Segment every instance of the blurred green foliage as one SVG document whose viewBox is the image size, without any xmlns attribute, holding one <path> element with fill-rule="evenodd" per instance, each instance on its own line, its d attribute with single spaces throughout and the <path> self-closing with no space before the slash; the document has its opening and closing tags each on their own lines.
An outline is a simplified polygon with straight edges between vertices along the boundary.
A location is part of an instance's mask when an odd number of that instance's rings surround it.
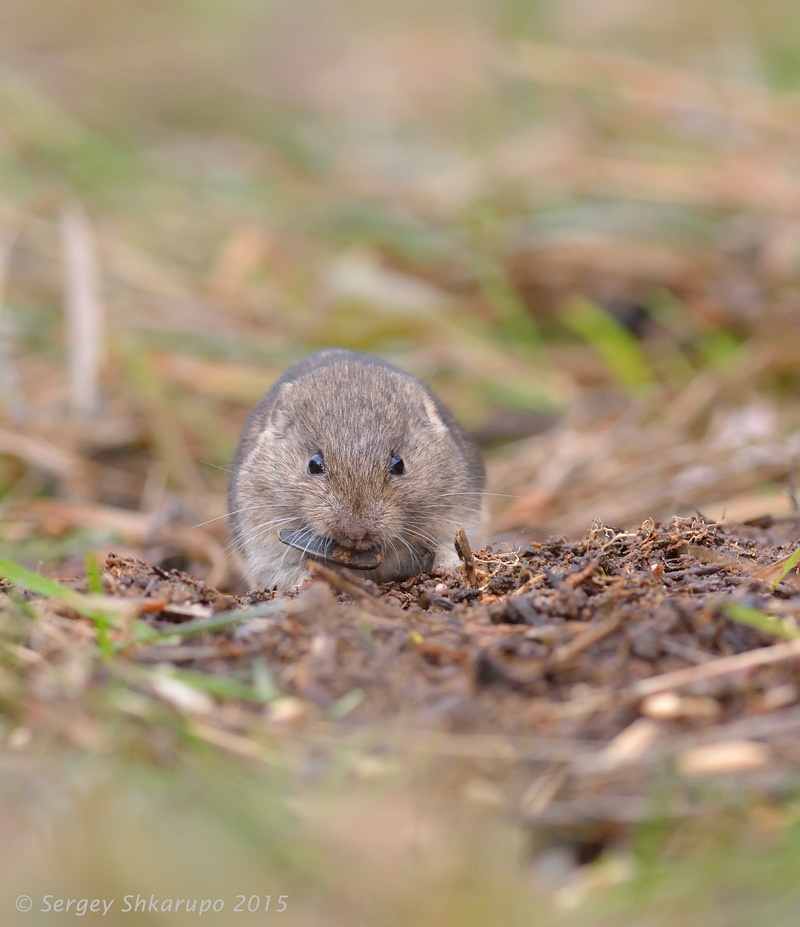
<svg viewBox="0 0 800 927">
<path fill-rule="evenodd" d="M 749 346 L 766 333 L 775 303 L 781 338 L 787 334 L 780 293 L 796 279 L 797 255 L 784 257 L 795 217 L 784 189 L 797 172 L 800 18 L 792 0 L 597 3 L 593 0 L 463 0 L 394 3 L 359 0 L 75 0 L 4 0 L 0 13 L 0 230 L 15 238 L 4 300 L 30 399 L 64 417 L 54 372 L 64 361 L 60 211 L 76 198 L 85 206 L 95 233 L 109 320 L 106 392 L 133 418 L 169 481 L 205 513 L 204 484 L 221 500 L 225 473 L 196 471 L 197 458 L 224 468 L 250 398 L 268 385 L 266 372 L 230 388 L 231 374 L 249 366 L 273 372 L 311 347 L 333 342 L 411 358 L 472 426 L 510 410 L 557 412 L 600 386 L 640 397 L 660 388 L 667 397 L 698 375 L 746 362 Z M 546 903 L 529 889 L 519 833 L 462 838 L 463 805 L 450 817 L 441 855 L 456 859 L 450 870 L 424 854 L 428 783 L 406 782 L 420 835 L 402 859 L 386 854 L 388 874 L 369 868 L 370 843 L 353 859 L 346 836 L 379 820 L 394 845 L 393 819 L 379 818 L 397 783 L 380 781 L 327 838 L 309 834 L 332 809 L 346 808 L 362 750 L 331 755 L 312 745 L 299 783 L 275 740 L 254 772 L 223 760 L 200 734 L 203 718 L 186 720 L 118 678 L 83 701 L 72 694 L 84 667 L 66 668 L 41 684 L 10 636 L 0 666 L 1 731 L 9 741 L 38 697 L 65 702 L 65 729 L 88 746 L 88 761 L 64 750 L 56 774 L 37 795 L 36 776 L 22 776 L 9 834 L 48 833 L 15 871 L 42 880 L 52 870 L 70 893 L 159 885 L 293 894 L 303 912 L 288 923 L 585 924 L 792 924 L 796 917 L 797 830 L 727 832 L 725 821 L 676 833 L 658 820 L 635 835 L 632 872 L 607 893 L 562 893 Z M 109 540 L 109 530 L 72 530 L 55 537 L 6 536 L 0 524 L 0 553 L 9 559 L 51 563 Z M 248 700 L 261 711 L 276 694 L 257 668 L 248 678 L 203 678 L 207 695 Z M 53 493 L 52 484 L 0 463 L 0 505 Z M 737 384 L 742 396 L 767 389 L 795 399 L 798 376 L 793 364 Z M 521 51 L 540 44 L 568 53 L 530 76 Z M 163 357 L 228 363 L 212 385 L 208 367 L 179 377 Z M 763 173 L 716 190 L 722 165 L 763 164 Z M 63 589 L 5 562 L 4 575 L 64 600 Z M 602 57 L 652 68 L 635 79 L 604 72 Z M 77 603 L 103 629 L 108 616 L 85 598 Z M 330 711 L 345 718 L 360 696 L 352 691 Z M 36 618 L 20 599 L 13 620 Z M 772 265 L 751 256 L 766 241 Z M 639 331 L 620 308 L 642 311 Z M 198 688 L 197 678 L 178 672 L 177 681 Z M 315 820 L 310 791 L 326 808 Z"/>
</svg>

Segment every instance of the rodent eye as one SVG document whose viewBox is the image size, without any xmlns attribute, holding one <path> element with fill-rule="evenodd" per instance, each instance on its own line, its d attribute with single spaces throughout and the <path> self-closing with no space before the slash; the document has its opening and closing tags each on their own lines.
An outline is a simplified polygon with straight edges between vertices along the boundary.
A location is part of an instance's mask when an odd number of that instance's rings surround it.
<svg viewBox="0 0 800 927">
<path fill-rule="evenodd" d="M 322 453 L 316 453 L 309 459 L 308 466 L 308 472 L 312 474 L 321 474 L 325 472 L 324 458 Z"/>
<path fill-rule="evenodd" d="M 397 476 L 402 475 L 405 471 L 405 467 L 403 459 L 397 454 L 392 454 L 390 458 L 390 463 L 389 470 L 390 474 Z"/>
</svg>

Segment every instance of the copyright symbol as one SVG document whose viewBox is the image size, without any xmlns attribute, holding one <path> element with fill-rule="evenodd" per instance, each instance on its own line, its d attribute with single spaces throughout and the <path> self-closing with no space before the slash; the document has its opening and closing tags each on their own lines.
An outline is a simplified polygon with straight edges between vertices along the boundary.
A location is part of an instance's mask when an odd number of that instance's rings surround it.
<svg viewBox="0 0 800 927">
<path fill-rule="evenodd" d="M 23 894 L 18 896 L 15 903 L 17 910 L 24 913 L 30 911 L 32 907 L 32 900 L 30 896 Z"/>
</svg>

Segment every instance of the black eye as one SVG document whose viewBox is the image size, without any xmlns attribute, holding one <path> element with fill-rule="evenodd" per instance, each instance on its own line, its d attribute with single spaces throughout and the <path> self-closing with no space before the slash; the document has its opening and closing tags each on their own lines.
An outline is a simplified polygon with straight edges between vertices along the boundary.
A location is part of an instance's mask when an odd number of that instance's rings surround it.
<svg viewBox="0 0 800 927">
<path fill-rule="evenodd" d="M 402 457 L 396 454 L 392 454 L 390 458 L 390 465 L 389 470 L 390 474 L 397 476 L 402 475 L 405 471 L 405 466 Z"/>
<path fill-rule="evenodd" d="M 325 472 L 324 456 L 320 453 L 316 453 L 309 459 L 308 466 L 308 472 L 312 474 L 321 474 Z"/>
</svg>

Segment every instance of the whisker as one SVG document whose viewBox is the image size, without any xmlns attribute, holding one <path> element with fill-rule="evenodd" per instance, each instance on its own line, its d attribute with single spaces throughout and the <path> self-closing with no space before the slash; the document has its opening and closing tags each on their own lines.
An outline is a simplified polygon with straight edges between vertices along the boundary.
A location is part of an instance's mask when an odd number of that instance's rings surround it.
<svg viewBox="0 0 800 927">
<path fill-rule="evenodd" d="M 483 491 L 456 491 L 441 493 L 437 494 L 441 497 L 464 496 L 496 497 L 505 498 L 522 498 L 522 496 L 518 494 L 502 493 Z"/>
<path fill-rule="evenodd" d="M 201 527 L 222 519 L 228 518 L 233 515 L 244 512 L 273 507 L 266 503 L 261 503 L 259 504 L 253 504 L 234 510 L 229 511 L 223 514 L 204 521 L 193 526 L 195 528 Z"/>
<path fill-rule="evenodd" d="M 237 537 L 232 539 L 226 549 L 232 549 L 250 543 L 256 542 L 267 535 L 270 530 L 298 521 L 298 517 L 294 515 L 271 519 L 251 527 L 247 530 L 239 533 Z"/>
<path fill-rule="evenodd" d="M 234 473 L 232 469 L 218 465 L 206 460 L 200 459 L 199 462 L 200 463 L 218 470 L 231 474 Z"/>
</svg>

